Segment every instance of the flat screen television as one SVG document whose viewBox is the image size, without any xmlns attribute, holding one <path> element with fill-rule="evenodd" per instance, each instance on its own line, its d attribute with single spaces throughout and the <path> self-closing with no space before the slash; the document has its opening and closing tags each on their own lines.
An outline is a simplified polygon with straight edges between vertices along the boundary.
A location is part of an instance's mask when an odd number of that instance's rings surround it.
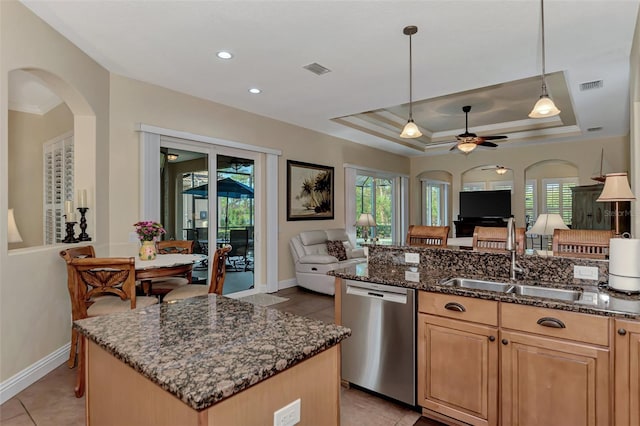
<svg viewBox="0 0 640 426">
<path fill-rule="evenodd" d="M 493 190 L 491 191 L 478 191 L 460 192 L 460 218 L 480 217 L 493 218 L 506 218 L 511 216 L 511 190 Z"/>
</svg>

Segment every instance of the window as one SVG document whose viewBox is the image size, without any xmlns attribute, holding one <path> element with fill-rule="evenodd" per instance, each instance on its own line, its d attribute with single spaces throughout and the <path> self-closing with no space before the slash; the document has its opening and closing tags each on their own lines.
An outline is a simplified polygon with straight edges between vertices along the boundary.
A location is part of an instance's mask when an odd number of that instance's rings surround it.
<svg viewBox="0 0 640 426">
<path fill-rule="evenodd" d="M 43 173 L 44 177 L 43 188 L 43 241 L 45 245 L 61 243 L 65 236 L 64 201 L 73 200 L 74 186 L 74 157 L 73 134 L 67 133 L 43 144 Z"/>
<path fill-rule="evenodd" d="M 572 220 L 572 193 L 571 188 L 578 185 L 578 177 L 570 178 L 542 179 L 542 211 L 548 213 L 555 213 L 560 214 L 566 224 L 571 224 Z"/>
<path fill-rule="evenodd" d="M 353 220 L 357 220 L 361 213 L 371 213 L 374 217 L 376 225 L 373 229 L 369 230 L 370 235 L 378 237 L 381 240 L 391 242 L 393 238 L 392 234 L 393 226 L 393 202 L 394 196 L 393 183 L 393 179 L 358 173 L 356 177 L 356 216 Z M 359 237 L 362 230 L 358 227 L 356 236 Z"/>
<path fill-rule="evenodd" d="M 489 184 L 489 190 L 510 190 L 513 194 L 513 182 L 511 181 L 490 181 Z"/>
<path fill-rule="evenodd" d="M 462 191 L 482 191 L 486 190 L 486 183 L 484 182 L 466 182 L 464 183 L 463 184 Z"/>
<path fill-rule="evenodd" d="M 525 215 L 526 225 L 527 231 L 534 224 L 537 219 L 538 214 L 537 213 L 537 180 L 527 180 L 525 184 Z"/>
<path fill-rule="evenodd" d="M 448 225 L 448 200 L 449 184 L 445 182 L 430 180 L 422 180 L 422 197 L 423 201 L 422 206 L 422 224 L 429 226 L 444 226 Z"/>
</svg>

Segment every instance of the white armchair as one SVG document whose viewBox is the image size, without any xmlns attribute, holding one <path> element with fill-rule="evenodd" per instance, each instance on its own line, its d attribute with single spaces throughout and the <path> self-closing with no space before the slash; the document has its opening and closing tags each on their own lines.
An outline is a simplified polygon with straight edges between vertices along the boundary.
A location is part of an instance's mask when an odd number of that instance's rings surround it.
<svg viewBox="0 0 640 426">
<path fill-rule="evenodd" d="M 318 292 L 331 295 L 335 294 L 334 277 L 325 274 L 329 271 L 345 267 L 366 261 L 364 249 L 355 247 L 355 243 L 349 237 L 344 229 L 304 231 L 292 238 L 290 242 L 290 247 L 295 266 L 297 282 L 299 286 Z"/>
</svg>

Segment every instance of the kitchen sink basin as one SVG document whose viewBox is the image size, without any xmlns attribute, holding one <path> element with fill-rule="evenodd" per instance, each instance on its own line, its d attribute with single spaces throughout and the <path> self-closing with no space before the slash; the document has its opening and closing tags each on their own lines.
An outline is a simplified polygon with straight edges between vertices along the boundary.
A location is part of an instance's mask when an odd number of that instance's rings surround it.
<svg viewBox="0 0 640 426">
<path fill-rule="evenodd" d="M 519 295 L 537 297 L 573 302 L 577 301 L 583 292 L 579 291 L 535 286 L 523 285 L 516 285 L 512 293 Z"/>
<path fill-rule="evenodd" d="M 489 291 L 501 293 L 558 300 L 570 302 L 578 301 L 582 295 L 581 291 L 554 288 L 537 286 L 525 285 L 463 278 L 452 278 L 442 282 L 441 285 L 450 286 L 468 289 Z"/>
<path fill-rule="evenodd" d="M 507 293 L 513 286 L 512 284 L 499 282 L 487 281 L 470 279 L 460 278 L 453 278 L 441 283 L 443 285 L 449 285 L 462 288 L 478 290 L 483 290 L 496 292 Z"/>
</svg>

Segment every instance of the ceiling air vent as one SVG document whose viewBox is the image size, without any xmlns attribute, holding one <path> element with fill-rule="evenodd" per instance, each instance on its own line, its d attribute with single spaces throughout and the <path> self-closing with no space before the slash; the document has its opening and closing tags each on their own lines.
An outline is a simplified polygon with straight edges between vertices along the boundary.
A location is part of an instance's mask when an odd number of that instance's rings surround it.
<svg viewBox="0 0 640 426">
<path fill-rule="evenodd" d="M 593 90 L 594 89 L 599 89 L 603 87 L 603 80 L 596 80 L 592 81 L 586 82 L 580 84 L 579 86 L 581 91 Z"/>
<path fill-rule="evenodd" d="M 587 129 L 588 132 L 594 132 L 599 131 L 603 129 L 603 127 L 599 126 L 597 127 L 592 127 Z"/>
<path fill-rule="evenodd" d="M 322 75 L 331 72 L 331 70 L 317 63 L 313 63 L 303 67 L 303 68 L 308 70 L 317 75 Z"/>
</svg>

